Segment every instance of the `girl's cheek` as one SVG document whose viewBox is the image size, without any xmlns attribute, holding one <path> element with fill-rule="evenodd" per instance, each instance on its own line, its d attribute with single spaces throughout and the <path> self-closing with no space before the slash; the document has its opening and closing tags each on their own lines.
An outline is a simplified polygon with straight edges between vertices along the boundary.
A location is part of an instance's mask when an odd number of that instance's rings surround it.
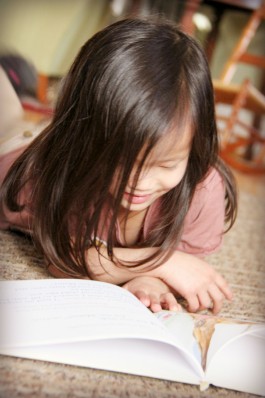
<svg viewBox="0 0 265 398">
<path fill-rule="evenodd" d="M 172 171 L 172 175 L 171 178 L 168 179 L 168 182 L 170 186 L 170 188 L 173 188 L 179 184 L 183 177 L 185 173 L 187 166 L 187 161 L 184 165 L 177 170 L 176 170 L 174 174 Z"/>
</svg>

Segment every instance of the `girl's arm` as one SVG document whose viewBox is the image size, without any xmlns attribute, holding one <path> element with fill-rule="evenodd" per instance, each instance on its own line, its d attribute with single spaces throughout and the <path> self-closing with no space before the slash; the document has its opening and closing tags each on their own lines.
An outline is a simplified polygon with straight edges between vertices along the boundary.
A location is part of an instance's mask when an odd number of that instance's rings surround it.
<svg viewBox="0 0 265 398">
<path fill-rule="evenodd" d="M 179 251 L 175 251 L 170 258 L 157 268 L 152 270 L 146 271 L 148 264 L 137 268 L 137 270 L 129 267 L 125 268 L 120 268 L 111 262 L 107 255 L 107 251 L 103 249 L 103 256 L 99 256 L 96 250 L 93 248 L 88 250 L 87 255 L 89 270 L 93 275 L 93 279 L 99 280 L 121 285 L 133 279 L 138 276 L 148 276 L 158 278 L 165 282 L 174 291 L 186 299 L 188 304 L 189 311 L 194 312 L 202 309 L 211 308 L 214 314 L 218 313 L 221 309 L 222 305 L 224 299 L 232 300 L 232 293 L 225 279 L 206 262 L 192 255 Z M 116 248 L 114 251 L 114 256 L 122 261 L 130 262 L 135 262 L 152 255 L 157 248 L 142 248 L 138 249 Z"/>
</svg>

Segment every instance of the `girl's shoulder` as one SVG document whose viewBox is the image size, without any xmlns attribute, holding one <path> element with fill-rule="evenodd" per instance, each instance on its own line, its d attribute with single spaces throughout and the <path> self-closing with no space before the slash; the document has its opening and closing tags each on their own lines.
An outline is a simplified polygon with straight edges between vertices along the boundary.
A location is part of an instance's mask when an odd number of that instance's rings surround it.
<svg viewBox="0 0 265 398">
<path fill-rule="evenodd" d="M 224 227 L 225 213 L 225 189 L 222 176 L 217 169 L 211 168 L 203 180 L 197 186 L 188 211 L 184 220 L 183 233 L 180 241 L 178 245 L 178 249 L 185 252 L 201 257 L 208 255 L 215 252 L 221 247 Z"/>
<path fill-rule="evenodd" d="M 209 192 L 217 188 L 218 186 L 223 187 L 224 183 L 223 184 L 223 179 L 220 173 L 216 168 L 212 167 L 211 167 L 205 177 L 197 186 L 196 191 L 205 190 Z"/>
<path fill-rule="evenodd" d="M 188 223 L 192 223 L 196 220 L 202 219 L 204 217 L 198 217 L 204 215 L 209 219 L 215 214 L 222 215 L 224 210 L 225 194 L 225 188 L 222 176 L 216 168 L 211 168 L 205 177 L 197 186 L 194 193 L 190 206 L 189 210 L 186 216 L 186 222 L 188 219 Z"/>
</svg>

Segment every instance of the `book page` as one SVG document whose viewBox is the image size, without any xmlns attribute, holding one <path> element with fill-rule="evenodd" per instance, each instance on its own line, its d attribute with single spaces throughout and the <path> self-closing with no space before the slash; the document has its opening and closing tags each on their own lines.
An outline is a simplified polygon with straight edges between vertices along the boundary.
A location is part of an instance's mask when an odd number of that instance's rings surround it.
<svg viewBox="0 0 265 398">
<path fill-rule="evenodd" d="M 204 371 L 206 369 L 206 365 L 209 346 L 215 329 L 215 325 L 217 321 L 216 317 L 206 315 L 189 313 L 187 312 L 177 313 L 170 311 L 163 311 L 156 314 L 157 318 L 167 327 L 172 334 L 173 338 L 180 342 L 187 352 L 196 359 Z"/>
<path fill-rule="evenodd" d="M 27 347 L 18 347 L 9 349 L 9 355 L 32 359 L 37 359 L 68 364 L 73 365 L 132 374 L 192 384 L 199 384 L 200 378 L 181 351 L 176 349 L 174 346 L 151 340 L 123 338 L 85 341 L 69 343 L 65 343 Z"/>
<path fill-rule="evenodd" d="M 174 340 L 181 344 L 190 355 L 195 358 L 201 366 L 202 360 L 202 354 L 197 340 L 194 335 L 194 329 L 195 325 L 193 316 L 191 314 L 184 312 L 180 313 L 179 311 L 178 313 L 171 311 L 162 311 L 154 315 L 168 328 L 171 333 Z"/>
<path fill-rule="evenodd" d="M 201 374 L 183 348 L 174 341 L 166 327 L 134 296 L 124 289 L 107 283 L 82 280 L 67 280 L 50 279 L 48 280 L 18 281 L 8 281 L 0 282 L 0 316 L 1 320 L 0 337 L 0 354 L 51 361 L 135 374 L 195 384 L 200 384 Z"/>
<path fill-rule="evenodd" d="M 248 323 L 244 322 L 234 323 L 228 320 L 222 322 L 218 322 L 215 327 L 215 331 L 210 345 L 206 376 L 209 381 L 215 385 L 264 396 L 265 394 L 265 379 L 264 375 L 265 363 L 265 324 Z"/>
<path fill-rule="evenodd" d="M 66 279 L 62 280 L 54 279 L 46 280 L 20 281 L 8 281 L 0 282 L 0 315 L 1 319 L 0 340 L 1 347 L 10 347 L 68 342 L 95 339 L 101 339 L 115 337 L 133 337 L 155 339 L 167 342 L 172 341 L 166 329 L 138 299 L 126 290 L 114 285 L 96 281 Z"/>
<path fill-rule="evenodd" d="M 186 313 L 176 313 L 168 311 L 162 311 L 156 315 L 183 346 L 189 352 L 200 361 L 205 372 L 200 384 L 202 389 L 206 389 L 211 384 L 222 387 L 260 395 L 265 395 L 265 379 L 264 375 L 265 363 L 265 325 L 257 323 L 216 317 L 207 315 Z"/>
<path fill-rule="evenodd" d="M 238 321 L 225 318 L 219 318 L 215 318 L 215 324 L 214 333 L 212 337 L 211 344 L 210 342 L 207 358 L 207 366 L 209 366 L 213 358 L 219 350 L 223 348 L 225 345 L 241 335 L 251 330 L 252 327 L 256 328 L 256 324 L 249 322 L 242 321 L 238 320 Z"/>
</svg>

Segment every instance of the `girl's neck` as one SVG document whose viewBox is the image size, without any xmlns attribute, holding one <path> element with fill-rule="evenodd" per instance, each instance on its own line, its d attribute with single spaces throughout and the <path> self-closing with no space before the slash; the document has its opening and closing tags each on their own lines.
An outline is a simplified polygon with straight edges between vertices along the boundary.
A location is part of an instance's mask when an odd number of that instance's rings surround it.
<svg viewBox="0 0 265 398">
<path fill-rule="evenodd" d="M 121 211 L 118 217 L 119 224 L 122 237 L 122 240 L 129 246 L 134 245 L 139 241 L 141 234 L 144 221 L 147 211 L 147 209 L 146 209 L 139 212 L 129 212 L 127 220 L 126 221 L 125 215 L 126 217 L 126 211 Z"/>
</svg>

